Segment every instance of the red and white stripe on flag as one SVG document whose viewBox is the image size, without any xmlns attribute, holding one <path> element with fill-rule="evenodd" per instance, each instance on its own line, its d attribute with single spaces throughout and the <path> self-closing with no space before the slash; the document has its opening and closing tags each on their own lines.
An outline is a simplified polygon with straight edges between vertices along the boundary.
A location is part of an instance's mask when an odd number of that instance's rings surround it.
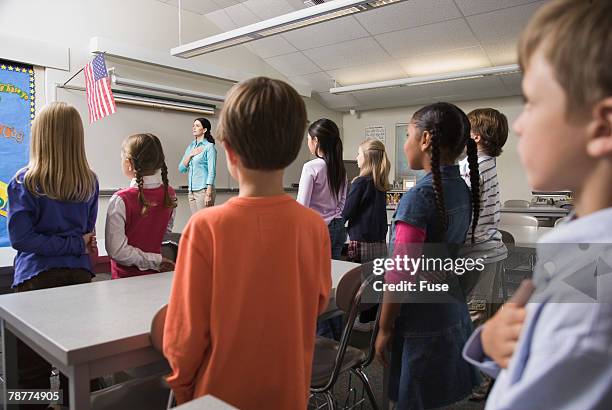
<svg viewBox="0 0 612 410">
<path fill-rule="evenodd" d="M 90 123 L 92 123 L 116 112 L 116 104 L 112 93 L 110 79 L 107 73 L 103 55 L 97 55 L 92 62 L 88 63 L 84 69 L 87 101 Z"/>
</svg>

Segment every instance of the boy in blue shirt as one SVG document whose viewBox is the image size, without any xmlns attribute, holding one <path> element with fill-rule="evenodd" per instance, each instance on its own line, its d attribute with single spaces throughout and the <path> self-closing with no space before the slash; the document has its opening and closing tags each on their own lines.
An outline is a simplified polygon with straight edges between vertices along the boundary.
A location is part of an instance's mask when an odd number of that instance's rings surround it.
<svg viewBox="0 0 612 410">
<path fill-rule="evenodd" d="M 542 238 L 538 245 L 538 264 L 534 273 L 535 291 L 526 307 L 527 294 L 504 306 L 497 314 L 474 333 L 464 349 L 464 358 L 497 379 L 487 402 L 486 409 L 609 409 L 612 402 L 612 279 L 612 129 L 612 71 L 609 66 L 612 49 L 612 3 L 608 0 L 577 1 L 573 0 L 557 0 L 546 4 L 535 15 L 523 33 L 519 45 L 519 61 L 524 73 L 522 85 L 526 103 L 524 110 L 513 126 L 520 139 L 518 149 L 533 190 L 569 189 L 574 192 L 576 213 L 573 219 Z M 525 285 L 518 294 L 525 293 Z"/>
</svg>

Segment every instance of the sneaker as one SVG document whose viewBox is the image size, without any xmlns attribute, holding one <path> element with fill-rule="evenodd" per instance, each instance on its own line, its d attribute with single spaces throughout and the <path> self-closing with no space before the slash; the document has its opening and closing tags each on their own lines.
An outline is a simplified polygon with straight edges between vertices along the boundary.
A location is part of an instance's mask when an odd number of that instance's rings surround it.
<svg viewBox="0 0 612 410">
<path fill-rule="evenodd" d="M 356 318 L 353 326 L 354 330 L 361 332 L 370 332 L 372 331 L 374 327 L 374 323 L 373 321 L 365 323 L 360 322 L 358 317 Z"/>
</svg>

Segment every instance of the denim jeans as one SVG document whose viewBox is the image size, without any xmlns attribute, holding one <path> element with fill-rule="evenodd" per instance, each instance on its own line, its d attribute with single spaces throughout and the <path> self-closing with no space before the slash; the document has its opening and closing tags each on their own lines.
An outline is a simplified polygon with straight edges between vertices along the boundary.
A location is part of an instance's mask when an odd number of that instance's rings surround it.
<svg viewBox="0 0 612 410">
<path fill-rule="evenodd" d="M 343 218 L 335 218 L 328 224 L 328 228 L 330 236 L 331 246 L 331 251 L 332 259 L 340 260 L 341 256 L 342 249 L 346 241 L 347 234 L 346 233 L 345 222 Z"/>
</svg>

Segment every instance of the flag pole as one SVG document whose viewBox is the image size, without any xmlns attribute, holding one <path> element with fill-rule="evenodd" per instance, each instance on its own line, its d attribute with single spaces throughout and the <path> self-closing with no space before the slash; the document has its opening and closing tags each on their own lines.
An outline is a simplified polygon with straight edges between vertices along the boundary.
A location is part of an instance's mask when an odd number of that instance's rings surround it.
<svg viewBox="0 0 612 410">
<path fill-rule="evenodd" d="M 80 73 L 84 70 L 85 67 L 83 67 L 67 80 L 63 85 L 64 86 L 65 86 L 74 78 Z"/>
</svg>

